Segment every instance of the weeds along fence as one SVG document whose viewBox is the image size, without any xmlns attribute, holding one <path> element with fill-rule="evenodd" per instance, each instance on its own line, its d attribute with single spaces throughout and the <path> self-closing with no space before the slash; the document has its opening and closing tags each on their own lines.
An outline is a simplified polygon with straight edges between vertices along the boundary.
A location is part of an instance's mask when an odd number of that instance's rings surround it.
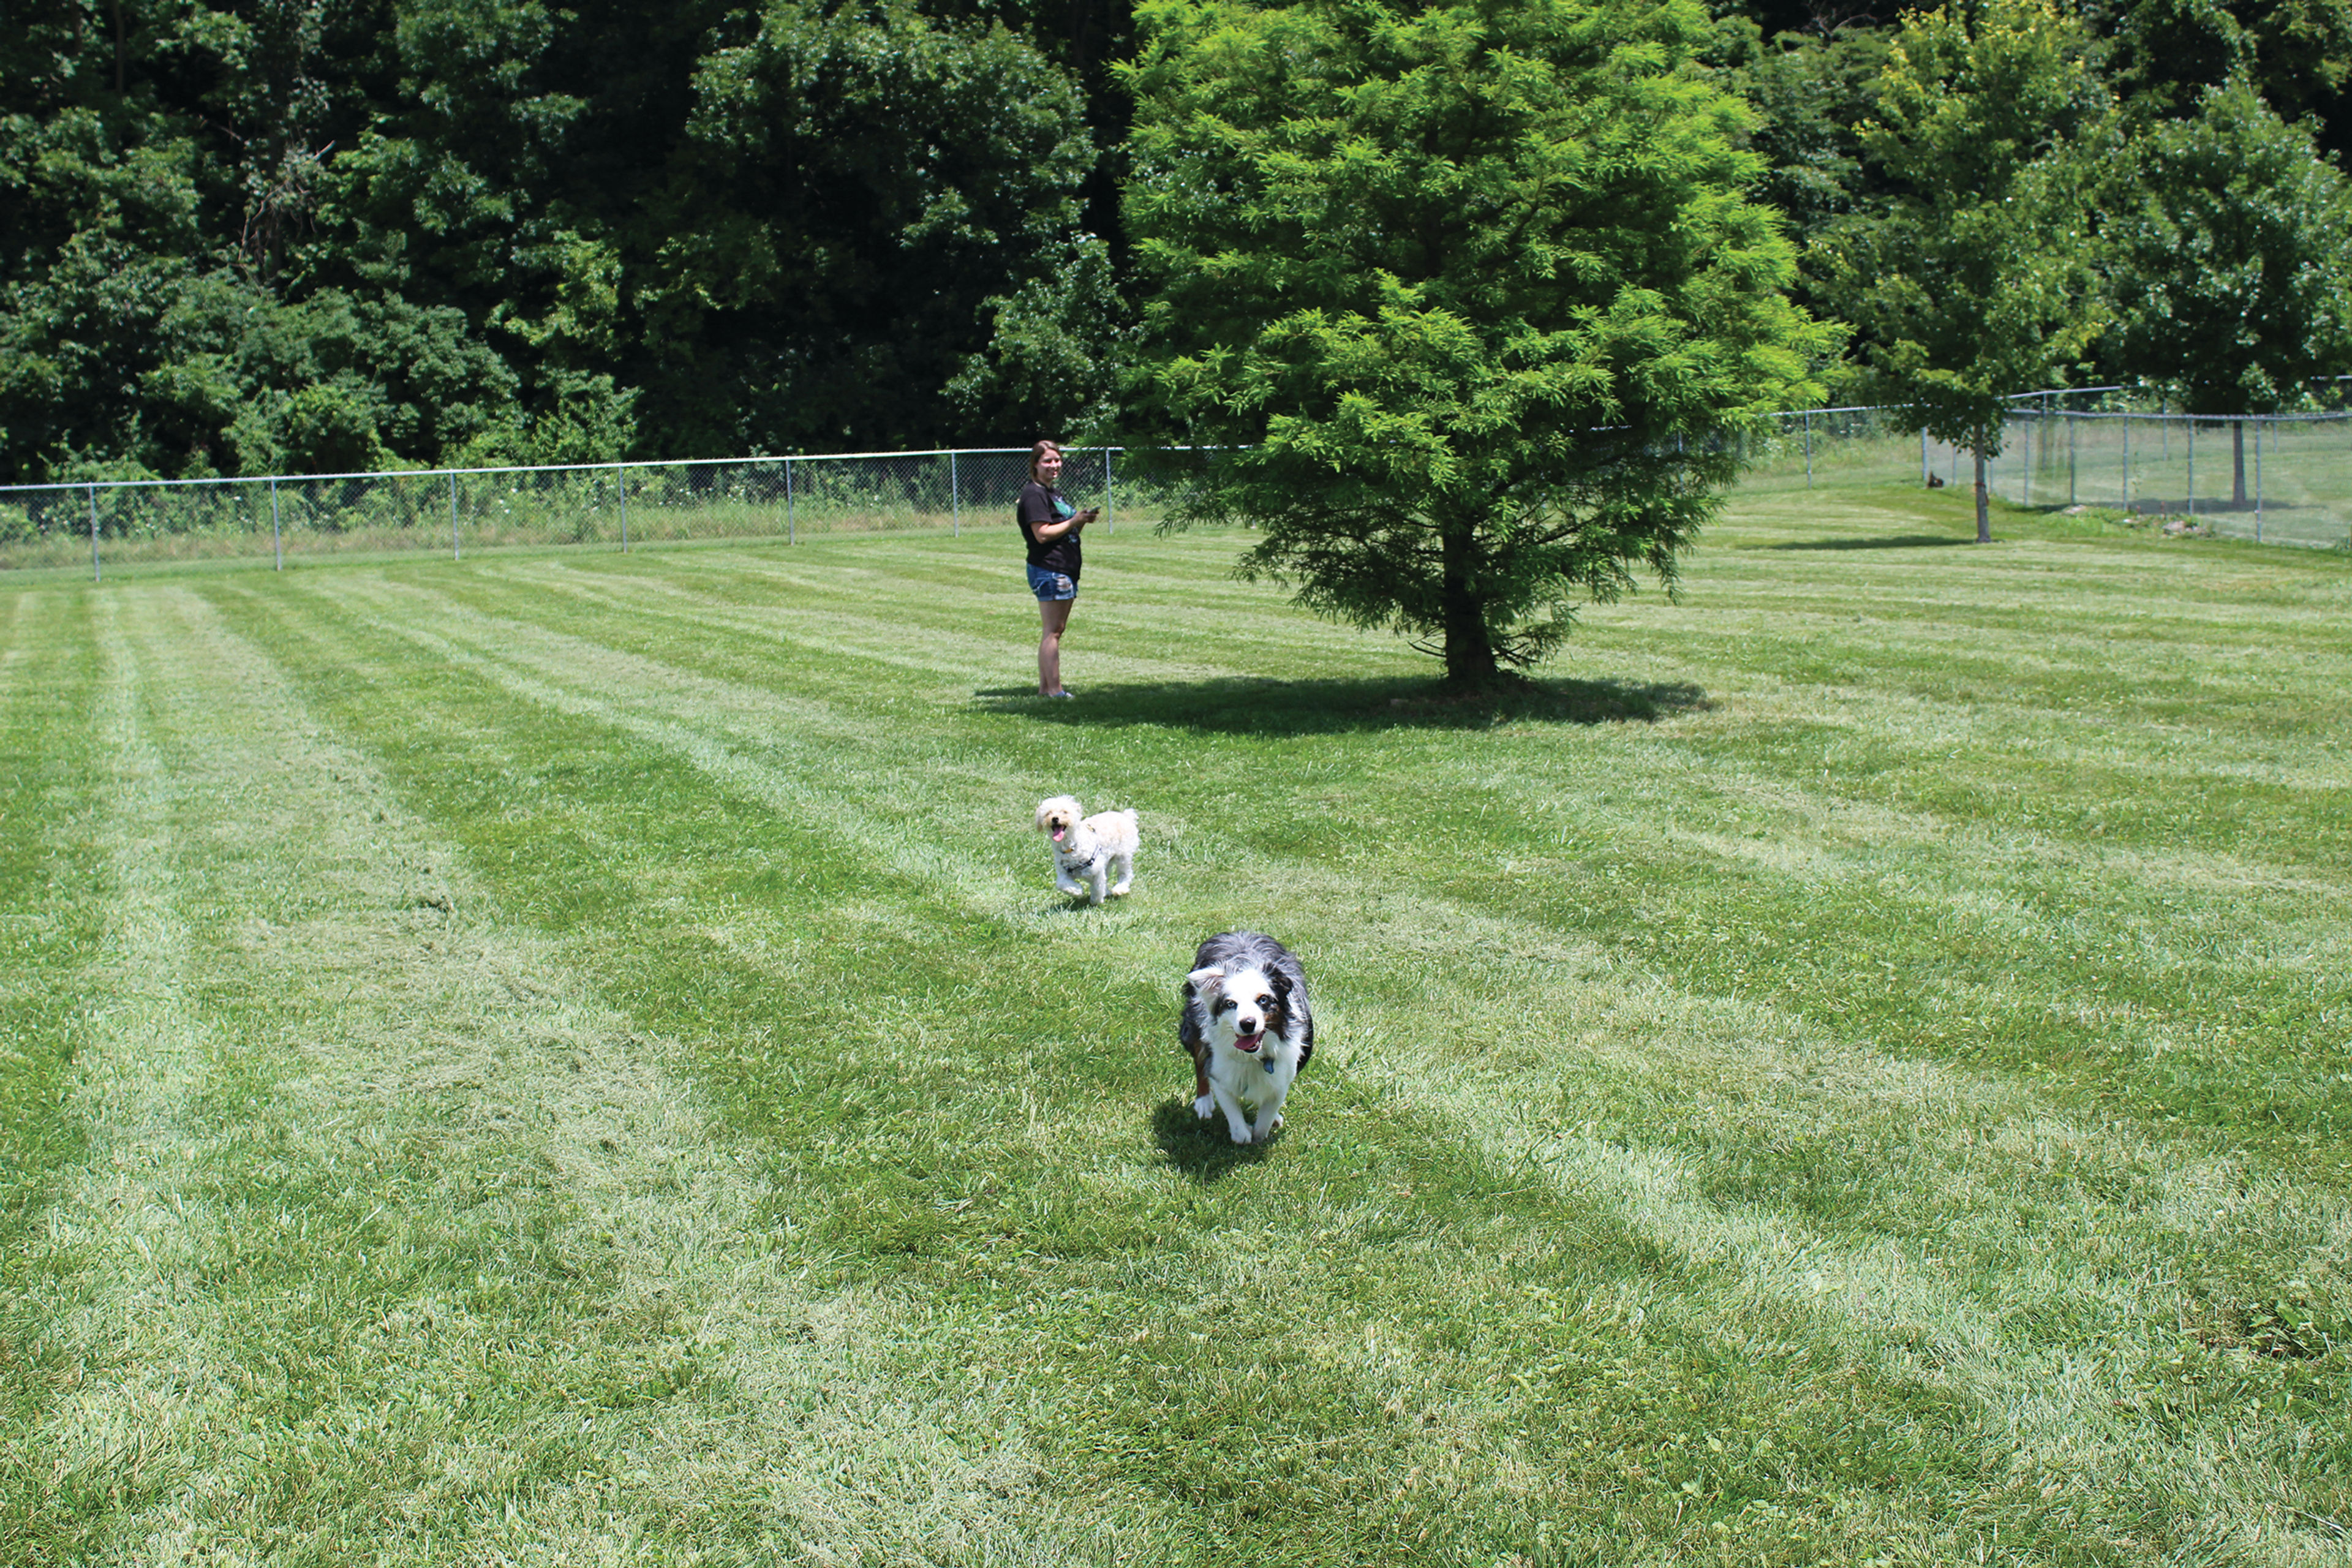
<svg viewBox="0 0 2352 1568">
<path fill-rule="evenodd" d="M 2126 521 L 2152 527 L 2168 524 L 2267 542 L 2326 547 L 2352 545 L 2352 414 L 2333 411 L 2221 418 L 2119 408 L 2055 407 L 2055 395 L 2034 395 L 2034 401 L 2020 400 L 2003 424 L 1999 453 L 1987 461 L 1988 491 L 2021 508 L 2063 512 L 2106 511 Z M 1973 457 L 1968 450 L 1906 430 L 1897 413 L 1855 406 L 1778 415 L 1769 432 L 1750 440 L 1742 488 L 1780 490 L 1946 485 L 1966 491 L 1973 482 Z"/>
<path fill-rule="evenodd" d="M 111 565 L 205 560 L 289 561 L 353 553 L 466 552 L 517 544 L 634 545 L 700 540 L 772 540 L 929 531 L 957 534 L 965 524 L 1007 527 L 1029 458 L 1026 447 L 809 457 L 176 481 L 107 481 L 0 489 L 0 569 L 85 564 L 97 575 Z M 1150 492 L 1119 477 L 1118 448 L 1069 449 L 1062 488 L 1103 508 L 1102 528 L 1157 520 Z"/>
<path fill-rule="evenodd" d="M 520 544 L 631 545 L 702 540 L 760 540 L 1005 527 L 1026 469 L 1027 447 L 206 480 L 115 480 L 0 489 L 0 569 L 142 563 L 204 560 L 286 562 L 361 552 L 467 552 Z M 2054 393 L 2016 401 L 1987 473 L 1991 492 L 2018 506 L 2059 511 L 2099 509 L 2146 526 L 2174 523 L 2271 542 L 2334 546 L 2352 542 L 2352 414 L 2315 413 L 2225 419 L 2105 407 L 2062 407 Z M 1740 439 L 1744 490 L 1861 489 L 1973 482 L 1970 454 L 1906 430 L 1895 410 L 1850 406 L 1782 413 Z M 1102 527 L 1157 522 L 1167 499 L 1139 483 L 1122 447 L 1069 449 L 1063 489 L 1104 509 Z"/>
</svg>

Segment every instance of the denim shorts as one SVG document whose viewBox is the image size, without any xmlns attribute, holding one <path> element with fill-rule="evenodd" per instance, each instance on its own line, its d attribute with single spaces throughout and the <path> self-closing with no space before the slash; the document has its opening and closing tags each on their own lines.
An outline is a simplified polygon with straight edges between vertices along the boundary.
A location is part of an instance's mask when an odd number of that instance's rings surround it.
<svg viewBox="0 0 2352 1568">
<path fill-rule="evenodd" d="M 1041 602 L 1068 601 L 1076 598 L 1077 589 L 1076 580 L 1066 574 L 1027 564 L 1026 569 L 1029 584 L 1034 595 Z"/>
</svg>

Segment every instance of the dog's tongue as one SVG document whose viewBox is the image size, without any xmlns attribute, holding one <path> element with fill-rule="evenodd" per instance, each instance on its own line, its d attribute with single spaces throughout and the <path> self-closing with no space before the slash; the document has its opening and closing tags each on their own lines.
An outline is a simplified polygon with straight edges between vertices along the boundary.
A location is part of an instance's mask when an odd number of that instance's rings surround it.
<svg viewBox="0 0 2352 1568">
<path fill-rule="evenodd" d="M 1262 1039 L 1262 1033 L 1236 1037 L 1235 1045 L 1237 1048 L 1244 1052 L 1255 1052 L 1259 1048 Z"/>
<path fill-rule="evenodd" d="M 1052 832 L 1052 839 L 1058 844 L 1064 840 L 1066 830 L 1056 826 Z"/>
</svg>

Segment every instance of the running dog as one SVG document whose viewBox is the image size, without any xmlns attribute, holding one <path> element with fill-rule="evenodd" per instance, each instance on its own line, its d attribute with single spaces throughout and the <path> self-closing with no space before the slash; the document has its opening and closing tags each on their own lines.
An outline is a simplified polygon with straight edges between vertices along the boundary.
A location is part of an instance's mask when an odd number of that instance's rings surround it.
<svg viewBox="0 0 2352 1568">
<path fill-rule="evenodd" d="M 1041 802 L 1035 815 L 1037 828 L 1047 836 L 1053 847 L 1057 888 L 1066 895 L 1087 894 L 1091 904 L 1100 906 L 1108 896 L 1125 896 L 1129 890 L 1139 837 L 1135 811 L 1129 809 L 1104 812 L 1087 817 L 1077 799 L 1059 795 Z M 1108 879 L 1115 868 L 1118 879 L 1115 884 Z"/>
<path fill-rule="evenodd" d="M 1314 1029 L 1305 977 L 1297 958 L 1278 942 L 1257 932 L 1235 931 L 1213 936 L 1201 945 L 1180 993 L 1179 1040 L 1196 1066 L 1195 1116 L 1205 1121 L 1222 1109 L 1234 1143 L 1263 1142 L 1283 1124 L 1282 1109 L 1287 1094 L 1313 1052 Z"/>
</svg>

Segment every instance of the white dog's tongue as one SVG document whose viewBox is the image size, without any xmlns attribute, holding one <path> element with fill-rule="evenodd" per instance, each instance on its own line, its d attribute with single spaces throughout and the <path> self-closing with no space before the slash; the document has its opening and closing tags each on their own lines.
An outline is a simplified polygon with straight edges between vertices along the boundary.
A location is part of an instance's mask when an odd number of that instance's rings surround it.
<svg viewBox="0 0 2352 1568">
<path fill-rule="evenodd" d="M 1066 830 L 1058 827 L 1052 830 L 1052 838 L 1057 844 L 1064 841 Z"/>
<path fill-rule="evenodd" d="M 1255 1052 L 1258 1047 L 1262 1039 L 1262 1033 L 1236 1037 L 1235 1043 L 1237 1048 L 1244 1052 Z"/>
</svg>

